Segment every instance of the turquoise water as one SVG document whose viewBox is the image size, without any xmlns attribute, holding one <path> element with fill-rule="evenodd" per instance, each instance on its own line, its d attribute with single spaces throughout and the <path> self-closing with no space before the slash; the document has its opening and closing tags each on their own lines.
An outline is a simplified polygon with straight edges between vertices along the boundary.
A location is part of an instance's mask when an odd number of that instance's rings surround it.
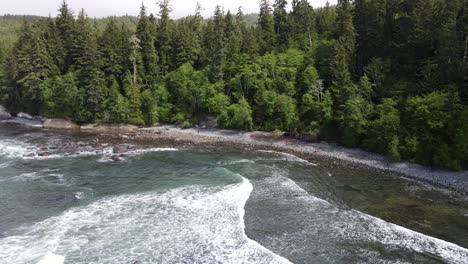
<svg viewBox="0 0 468 264">
<path fill-rule="evenodd" d="M 265 151 L 232 149 L 184 149 L 167 142 L 135 145 L 135 150 L 124 153 L 120 161 L 111 160 L 113 141 L 101 142 L 103 147 L 70 153 L 56 147 L 71 141 L 89 143 L 94 137 L 81 135 L 61 134 L 36 129 L 0 124 L 0 263 L 283 263 L 466 263 L 468 259 L 467 241 L 468 205 L 466 198 L 431 186 L 380 174 L 374 171 L 350 167 L 319 159 L 311 163 L 289 154 Z M 50 153 L 45 157 L 28 157 L 30 153 L 40 153 L 44 148 Z"/>
</svg>

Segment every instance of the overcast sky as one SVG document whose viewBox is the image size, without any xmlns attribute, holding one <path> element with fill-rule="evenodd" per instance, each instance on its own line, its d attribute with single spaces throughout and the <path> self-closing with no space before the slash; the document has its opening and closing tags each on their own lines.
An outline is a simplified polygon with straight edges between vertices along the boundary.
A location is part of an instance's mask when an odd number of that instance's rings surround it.
<svg viewBox="0 0 468 264">
<path fill-rule="evenodd" d="M 113 15 L 137 15 L 142 2 L 144 3 L 150 13 L 157 13 L 158 9 L 156 5 L 157 0 L 67 0 L 68 4 L 73 10 L 77 11 L 84 8 L 90 17 L 103 17 Z M 46 16 L 50 15 L 55 16 L 58 8 L 62 0 L 0 0 L 0 15 L 9 14 L 22 14 Z M 225 11 L 230 10 L 234 13 L 240 5 L 243 7 L 244 13 L 258 12 L 259 8 L 259 0 L 198 0 L 202 5 L 204 9 L 203 13 L 205 17 L 211 16 L 217 4 L 224 6 Z M 170 2 L 173 9 L 172 17 L 178 18 L 193 13 L 196 5 L 197 0 L 171 0 Z M 309 0 L 313 7 L 324 6 L 327 0 Z M 330 4 L 336 4 L 337 0 L 329 0 Z M 272 3 L 274 0 L 270 0 Z"/>
</svg>

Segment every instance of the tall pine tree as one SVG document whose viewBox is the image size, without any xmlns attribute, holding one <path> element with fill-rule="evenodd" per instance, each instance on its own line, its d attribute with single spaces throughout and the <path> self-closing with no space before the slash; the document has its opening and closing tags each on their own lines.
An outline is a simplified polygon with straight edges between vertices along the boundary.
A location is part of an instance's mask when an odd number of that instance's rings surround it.
<svg viewBox="0 0 468 264">
<path fill-rule="evenodd" d="M 275 44 L 276 40 L 275 31 L 275 26 L 274 19 L 272 13 L 272 8 L 270 2 L 267 0 L 260 0 L 260 10 L 258 22 L 257 22 L 259 30 L 260 44 L 260 52 L 263 54 L 270 52 L 273 48 Z"/>
</svg>

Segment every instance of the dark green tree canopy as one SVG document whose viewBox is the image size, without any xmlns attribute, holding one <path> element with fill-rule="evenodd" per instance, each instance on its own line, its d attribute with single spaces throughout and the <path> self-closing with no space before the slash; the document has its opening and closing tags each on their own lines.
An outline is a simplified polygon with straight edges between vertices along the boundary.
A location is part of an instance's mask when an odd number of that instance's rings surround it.
<svg viewBox="0 0 468 264">
<path fill-rule="evenodd" d="M 249 130 L 285 131 L 296 137 L 309 140 L 326 140 L 381 153 L 395 160 L 403 159 L 427 165 L 455 169 L 468 169 L 468 17 L 467 0 L 340 0 L 337 5 L 313 8 L 309 0 L 260 0 L 259 14 L 243 14 L 241 7 L 235 12 L 217 6 L 212 17 L 205 19 L 201 16 L 201 4 L 194 5 L 193 15 L 178 19 L 171 19 L 172 8 L 170 0 L 159 0 L 156 5 L 158 14 L 149 14 L 143 4 L 138 17 L 117 17 L 90 20 L 83 9 L 75 14 L 64 0 L 56 18 L 27 18 L 13 30 L 14 34 L 0 36 L 0 101 L 12 112 L 25 111 L 35 115 L 73 119 L 78 122 L 113 122 L 151 125 L 164 121 L 187 127 L 208 119 L 216 119 L 220 127 Z"/>
</svg>

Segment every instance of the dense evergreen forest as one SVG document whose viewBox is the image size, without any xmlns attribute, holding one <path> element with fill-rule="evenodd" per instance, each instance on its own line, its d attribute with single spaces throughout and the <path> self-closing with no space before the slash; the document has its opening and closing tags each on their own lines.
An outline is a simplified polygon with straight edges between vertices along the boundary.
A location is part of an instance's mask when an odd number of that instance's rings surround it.
<svg viewBox="0 0 468 264">
<path fill-rule="evenodd" d="M 292 0 L 292 11 L 286 10 L 287 0 L 261 0 L 257 22 L 253 26 L 240 9 L 232 13 L 217 6 L 213 17 L 205 20 L 200 13 L 203 7 L 196 5 L 193 15 L 177 20 L 172 20 L 170 0 L 160 0 L 158 14 L 149 14 L 142 5 L 135 27 L 112 18 L 107 19 L 104 26 L 100 26 L 82 10 L 76 16 L 63 1 L 57 17 L 23 22 L 15 45 L 0 54 L 3 65 L 0 88 L 2 103 L 12 112 L 26 111 L 33 114 L 59 118 L 71 118 L 78 122 L 116 122 L 150 125 L 161 122 L 191 126 L 208 117 L 215 117 L 221 127 L 248 130 L 284 131 L 293 136 L 304 139 L 335 141 L 349 147 L 357 147 L 385 154 L 395 160 L 405 159 L 426 165 L 456 169 L 468 168 L 468 0 L 340 0 L 337 5 L 313 8 L 307 0 Z"/>
</svg>

